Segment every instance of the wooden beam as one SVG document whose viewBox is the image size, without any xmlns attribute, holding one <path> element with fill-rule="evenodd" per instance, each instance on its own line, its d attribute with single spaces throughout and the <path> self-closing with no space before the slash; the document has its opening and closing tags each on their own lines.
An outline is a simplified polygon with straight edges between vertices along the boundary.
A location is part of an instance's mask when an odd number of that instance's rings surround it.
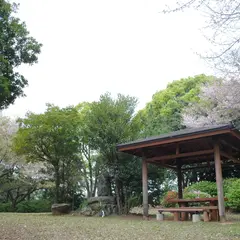
<svg viewBox="0 0 240 240">
<path fill-rule="evenodd" d="M 143 158 L 142 161 L 142 183 L 143 199 L 143 217 L 144 219 L 148 219 L 148 175 L 147 162 L 145 158 Z"/>
<path fill-rule="evenodd" d="M 231 160 L 236 163 L 240 163 L 240 160 L 236 158 L 225 152 L 221 151 L 220 150 L 220 155 L 225 157 L 229 159 L 230 160 Z"/>
<path fill-rule="evenodd" d="M 162 156 L 158 156 L 146 159 L 149 161 L 161 161 L 174 159 L 179 158 L 188 157 L 197 156 L 213 154 L 214 152 L 214 150 L 212 149 L 210 150 L 206 150 L 198 151 L 194 152 L 182 153 L 171 155 Z"/>
<path fill-rule="evenodd" d="M 175 171 L 177 171 L 177 167 L 169 165 L 170 164 L 165 164 L 154 161 L 148 161 L 147 159 L 147 162 L 158 166 L 171 169 Z"/>
<path fill-rule="evenodd" d="M 236 146 L 227 142 L 228 141 L 222 140 L 221 139 L 221 143 L 224 145 L 225 145 L 230 148 L 235 150 L 236 151 L 240 151 L 240 148 L 239 148 Z"/>
<path fill-rule="evenodd" d="M 240 133 L 236 131 L 232 130 L 231 129 L 231 134 L 239 139 L 240 139 Z"/>
<path fill-rule="evenodd" d="M 212 163 L 210 166 L 207 164 L 205 164 L 201 166 L 196 166 L 192 167 L 182 168 L 182 171 L 187 171 L 195 169 L 208 168 L 215 167 L 214 163 L 213 165 Z M 222 167 L 229 167 L 240 166 L 240 161 L 239 164 L 231 164 L 233 163 L 226 164 L 222 164 Z"/>
<path fill-rule="evenodd" d="M 118 151 L 122 151 L 122 152 L 135 149 L 147 147 L 152 146 L 159 146 L 164 144 L 181 142 L 184 141 L 196 139 L 201 138 L 223 134 L 230 133 L 231 130 L 229 129 L 225 129 L 223 130 L 217 130 L 210 132 L 194 134 L 188 136 L 176 137 L 175 138 L 173 137 L 165 139 L 153 140 L 144 142 L 144 141 L 133 144 L 125 144 L 128 146 L 120 146 L 118 147 Z"/>
<path fill-rule="evenodd" d="M 218 203 L 220 220 L 221 222 L 225 222 L 226 220 L 225 213 L 224 198 L 223 187 L 222 172 L 221 161 L 219 144 L 216 142 L 214 145 L 214 157 L 215 165 L 216 179 L 218 198 Z"/>
</svg>

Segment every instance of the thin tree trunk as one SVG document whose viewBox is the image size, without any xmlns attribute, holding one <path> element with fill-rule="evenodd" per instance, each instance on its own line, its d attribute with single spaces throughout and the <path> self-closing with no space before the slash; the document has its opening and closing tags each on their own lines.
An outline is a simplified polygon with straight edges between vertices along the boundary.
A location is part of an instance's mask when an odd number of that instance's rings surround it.
<svg viewBox="0 0 240 240">
<path fill-rule="evenodd" d="M 57 164 L 54 168 L 55 172 L 55 203 L 59 203 L 59 194 L 60 178 L 59 171 L 59 167 Z"/>
<path fill-rule="evenodd" d="M 65 194 L 65 165 L 63 161 L 62 166 L 62 174 L 61 172 L 62 178 L 61 179 L 63 186 L 61 187 L 61 191 L 59 192 L 62 194 L 58 197 L 62 200 L 61 201 L 65 202 L 66 201 Z"/>
<path fill-rule="evenodd" d="M 88 150 L 87 158 L 89 167 L 89 171 L 90 185 L 90 190 L 91 196 L 89 197 L 92 197 L 93 191 L 93 172 L 91 159 L 90 148 L 86 149 Z"/>
<path fill-rule="evenodd" d="M 128 196 L 127 187 L 123 188 L 125 189 L 124 194 L 124 214 L 126 214 L 127 215 L 129 210 L 128 203 Z"/>
<path fill-rule="evenodd" d="M 115 179 L 115 185 L 116 199 L 117 203 L 118 213 L 120 216 L 122 213 L 122 204 L 121 200 L 120 187 L 119 181 L 116 177 Z"/>
<path fill-rule="evenodd" d="M 83 166 L 84 179 L 86 186 L 87 194 L 87 198 L 89 198 L 91 194 L 90 193 L 90 189 L 88 179 L 86 168 L 87 167 Z"/>
</svg>

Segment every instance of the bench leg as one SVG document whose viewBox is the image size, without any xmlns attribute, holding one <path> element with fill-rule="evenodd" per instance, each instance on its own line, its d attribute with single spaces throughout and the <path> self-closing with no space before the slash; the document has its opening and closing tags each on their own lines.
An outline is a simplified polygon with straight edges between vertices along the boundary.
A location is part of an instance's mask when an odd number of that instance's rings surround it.
<svg viewBox="0 0 240 240">
<path fill-rule="evenodd" d="M 188 219 L 188 213 L 186 212 L 181 212 L 181 220 L 183 221 L 187 221 Z"/>
<path fill-rule="evenodd" d="M 174 221 L 179 221 L 179 213 L 177 212 L 175 212 L 173 213 L 174 217 Z"/>
<path fill-rule="evenodd" d="M 214 221 L 218 221 L 218 210 L 211 210 L 211 220 Z"/>
<path fill-rule="evenodd" d="M 206 211 L 204 211 L 203 214 L 204 222 L 209 222 L 209 213 Z"/>
</svg>

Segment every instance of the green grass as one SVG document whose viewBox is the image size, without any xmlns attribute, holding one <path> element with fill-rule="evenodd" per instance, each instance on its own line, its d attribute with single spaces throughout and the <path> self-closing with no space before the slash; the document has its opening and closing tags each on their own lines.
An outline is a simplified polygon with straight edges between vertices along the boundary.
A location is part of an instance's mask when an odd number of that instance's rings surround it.
<svg viewBox="0 0 240 240">
<path fill-rule="evenodd" d="M 183 240 L 191 239 L 198 240 L 231 240 L 240 239 L 240 222 L 231 222 L 223 224 L 214 222 L 207 223 L 201 222 L 197 223 L 187 222 L 179 222 L 165 221 L 161 222 L 151 221 L 145 221 L 136 218 L 132 219 L 127 217 L 107 217 L 103 218 L 93 217 L 85 217 L 68 215 L 66 216 L 53 216 L 50 214 L 36 214 L 5 213 L 0 213 L 0 239 L 8 240 L 12 240 L 16 239 L 21 240 L 28 240 L 32 239 L 37 240 L 48 239 L 61 240 L 88 239 L 86 240 L 111 239 L 117 240 L 119 239 L 128 240 L 141 239 L 148 240 L 157 239 L 172 240 L 176 239 Z"/>
</svg>

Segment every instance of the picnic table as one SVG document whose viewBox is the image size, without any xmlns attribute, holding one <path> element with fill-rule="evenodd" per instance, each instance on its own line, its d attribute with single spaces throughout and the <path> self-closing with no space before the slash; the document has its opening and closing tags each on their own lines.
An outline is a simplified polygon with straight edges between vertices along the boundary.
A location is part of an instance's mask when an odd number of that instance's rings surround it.
<svg viewBox="0 0 240 240">
<path fill-rule="evenodd" d="M 174 215 L 174 220 L 180 220 L 178 219 L 184 220 L 188 220 L 188 217 L 189 213 L 194 214 L 192 213 L 202 212 L 204 215 L 204 221 L 210 221 L 208 220 L 217 221 L 219 220 L 218 207 L 218 198 L 216 197 L 212 197 L 210 198 L 204 198 L 184 199 L 169 199 L 168 202 L 171 203 L 177 203 L 179 206 L 179 208 L 159 208 L 158 211 L 161 212 L 172 212 Z M 199 205 L 193 207 L 188 205 L 192 204 L 193 203 L 200 203 Z M 206 203 L 204 204 L 206 205 L 201 205 L 201 203 Z M 226 197 L 225 200 L 227 200 Z"/>
</svg>

